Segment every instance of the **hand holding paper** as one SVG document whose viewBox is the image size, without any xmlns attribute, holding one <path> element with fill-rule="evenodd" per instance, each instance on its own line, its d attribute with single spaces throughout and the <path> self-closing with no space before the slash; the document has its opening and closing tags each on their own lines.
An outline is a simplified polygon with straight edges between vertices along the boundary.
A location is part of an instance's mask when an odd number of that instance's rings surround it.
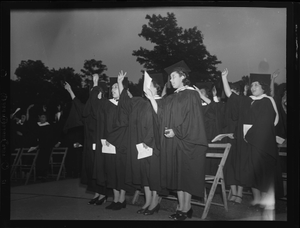
<svg viewBox="0 0 300 228">
<path fill-rule="evenodd" d="M 114 146 L 106 141 L 105 139 L 101 139 L 102 147 L 102 153 L 115 154 L 116 154 L 116 150 L 115 146 Z"/>
<path fill-rule="evenodd" d="M 136 145 L 138 152 L 138 159 L 140 159 L 152 156 L 153 152 L 153 149 L 150 147 L 147 146 L 147 144 L 145 149 L 145 144 L 143 143 L 138 144 Z"/>
</svg>

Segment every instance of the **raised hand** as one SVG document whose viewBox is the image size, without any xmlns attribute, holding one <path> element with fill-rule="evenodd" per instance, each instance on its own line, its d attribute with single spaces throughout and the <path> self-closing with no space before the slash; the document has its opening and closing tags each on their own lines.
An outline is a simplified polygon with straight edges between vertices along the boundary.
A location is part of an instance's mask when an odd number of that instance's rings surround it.
<svg viewBox="0 0 300 228">
<path fill-rule="evenodd" d="M 204 96 L 200 89 L 194 85 L 193 87 L 195 88 L 195 89 L 199 94 L 201 98 Z"/>
<path fill-rule="evenodd" d="M 124 72 L 124 74 L 122 70 L 121 71 L 118 75 L 118 83 L 123 82 L 124 79 L 127 73 L 128 72 Z"/>
<path fill-rule="evenodd" d="M 94 85 L 98 85 L 99 77 L 99 75 L 97 74 L 93 74 L 92 77 L 93 77 L 93 81 Z"/>
<path fill-rule="evenodd" d="M 279 69 L 277 69 L 271 76 L 272 79 L 275 79 L 280 73 Z"/>
<path fill-rule="evenodd" d="M 217 91 L 215 86 L 213 86 L 212 90 L 213 96 L 216 96 L 217 95 Z"/>
<path fill-rule="evenodd" d="M 65 89 L 69 91 L 70 89 L 71 91 L 71 87 L 69 83 L 65 82 L 64 87 Z"/>
<path fill-rule="evenodd" d="M 228 69 L 226 67 L 222 72 L 222 77 L 227 77 L 228 75 Z"/>
</svg>

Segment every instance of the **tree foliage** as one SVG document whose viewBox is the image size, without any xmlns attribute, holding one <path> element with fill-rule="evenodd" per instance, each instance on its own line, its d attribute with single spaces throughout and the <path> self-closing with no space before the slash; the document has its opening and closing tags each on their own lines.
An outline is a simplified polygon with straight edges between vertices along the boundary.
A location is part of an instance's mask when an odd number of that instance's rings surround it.
<svg viewBox="0 0 300 228">
<path fill-rule="evenodd" d="M 139 36 L 144 38 L 154 44 L 153 50 L 149 50 L 142 47 L 138 50 L 133 51 L 133 56 L 137 56 L 137 61 L 145 67 L 148 70 L 159 72 L 163 72 L 163 69 L 174 64 L 179 61 L 184 60 L 192 71 L 203 80 L 209 80 L 207 79 L 216 80 L 220 74 L 215 65 L 222 63 L 218 61 L 216 56 L 210 54 L 203 43 L 203 34 L 195 27 L 187 29 L 178 26 L 176 17 L 174 13 L 167 13 L 167 17 L 163 17 L 160 15 L 147 15 L 145 18 L 149 20 L 148 25 L 143 25 L 142 30 Z"/>
<path fill-rule="evenodd" d="M 94 74 L 98 74 L 99 76 L 99 81 L 108 81 L 108 76 L 103 72 L 107 70 L 107 69 L 106 65 L 103 64 L 101 60 L 98 60 L 93 59 L 89 60 L 85 60 L 83 68 L 81 71 L 83 73 L 82 77 L 83 81 L 83 85 L 84 87 L 88 87 L 89 86 L 92 79 L 92 75 Z"/>
</svg>

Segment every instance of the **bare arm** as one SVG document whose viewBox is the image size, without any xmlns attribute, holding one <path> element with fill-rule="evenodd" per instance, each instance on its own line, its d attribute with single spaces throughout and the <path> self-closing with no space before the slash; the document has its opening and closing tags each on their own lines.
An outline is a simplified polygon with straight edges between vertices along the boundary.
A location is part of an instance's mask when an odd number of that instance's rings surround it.
<svg viewBox="0 0 300 228">
<path fill-rule="evenodd" d="M 122 69 L 118 76 L 118 80 L 117 78 L 118 82 L 119 94 L 121 94 L 124 88 L 123 83 L 123 81 L 127 73 L 128 72 L 125 72 L 123 73 Z"/>
<path fill-rule="evenodd" d="M 228 73 L 227 67 L 222 73 L 222 80 L 225 93 L 227 97 L 230 97 L 232 93 L 227 79 Z"/>
<path fill-rule="evenodd" d="M 211 102 L 211 100 L 202 94 L 200 89 L 198 87 L 194 86 L 194 87 L 199 94 L 201 99 L 208 104 L 212 103 Z"/>
<path fill-rule="evenodd" d="M 75 97 L 75 95 L 72 90 L 70 85 L 66 82 L 65 83 L 65 88 L 69 93 L 72 99 L 72 101 Z"/>
<path fill-rule="evenodd" d="M 274 97 L 275 94 L 274 87 L 275 78 L 279 75 L 279 70 L 276 70 L 271 76 L 270 89 L 270 93 L 271 97 Z"/>
</svg>

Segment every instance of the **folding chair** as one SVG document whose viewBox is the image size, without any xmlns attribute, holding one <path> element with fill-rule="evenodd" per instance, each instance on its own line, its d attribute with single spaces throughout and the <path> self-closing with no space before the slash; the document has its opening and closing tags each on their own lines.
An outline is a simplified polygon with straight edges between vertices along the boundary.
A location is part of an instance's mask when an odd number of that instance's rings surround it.
<svg viewBox="0 0 300 228">
<path fill-rule="evenodd" d="M 11 180 L 13 176 L 14 173 L 15 175 L 16 164 L 19 158 L 20 153 L 22 148 L 15 148 L 14 152 L 12 153 L 11 154 L 11 162 L 12 160 L 11 167 Z"/>
<path fill-rule="evenodd" d="M 15 165 L 14 172 L 12 173 L 12 177 L 18 167 L 20 171 L 21 172 L 25 170 L 29 171 L 26 177 L 25 185 L 27 185 L 33 171 L 34 182 L 35 180 L 36 182 L 36 160 L 39 153 L 39 149 L 36 149 L 32 151 L 28 152 L 31 149 L 29 148 L 22 148 L 19 157 L 16 162 Z"/>
<path fill-rule="evenodd" d="M 65 177 L 66 172 L 64 162 L 65 164 L 65 159 L 67 154 L 68 148 L 66 147 L 54 147 L 52 150 L 50 157 L 50 161 L 49 163 L 51 167 L 51 176 L 54 177 L 56 176 L 56 180 L 57 182 L 60 178 L 62 171 L 64 179 Z M 57 174 L 54 173 L 54 167 L 59 167 L 59 170 Z"/>
<path fill-rule="evenodd" d="M 224 153 L 216 152 L 217 153 L 208 152 L 206 155 L 207 158 L 219 158 L 221 159 L 219 164 L 218 169 L 215 175 L 205 175 L 205 182 L 208 183 L 212 184 L 208 197 L 207 198 L 206 189 L 205 192 L 204 203 L 202 203 L 198 201 L 192 199 L 191 203 L 195 205 L 205 206 L 204 207 L 204 211 L 203 211 L 201 219 L 205 219 L 206 218 L 211 205 L 211 204 L 219 206 L 224 206 L 225 210 L 228 211 L 225 184 L 223 172 L 223 168 L 227 159 L 231 146 L 230 142 L 225 144 L 208 144 L 209 148 L 214 149 L 224 149 Z M 221 185 L 222 191 L 223 200 L 223 204 L 212 202 L 216 189 L 218 185 Z M 132 200 L 132 204 L 136 204 L 135 203 L 138 199 L 140 195 L 144 195 L 138 190 L 136 190 Z M 162 197 L 164 198 L 173 200 L 177 200 L 177 198 L 173 196 L 168 196 L 166 197 Z"/>
</svg>

